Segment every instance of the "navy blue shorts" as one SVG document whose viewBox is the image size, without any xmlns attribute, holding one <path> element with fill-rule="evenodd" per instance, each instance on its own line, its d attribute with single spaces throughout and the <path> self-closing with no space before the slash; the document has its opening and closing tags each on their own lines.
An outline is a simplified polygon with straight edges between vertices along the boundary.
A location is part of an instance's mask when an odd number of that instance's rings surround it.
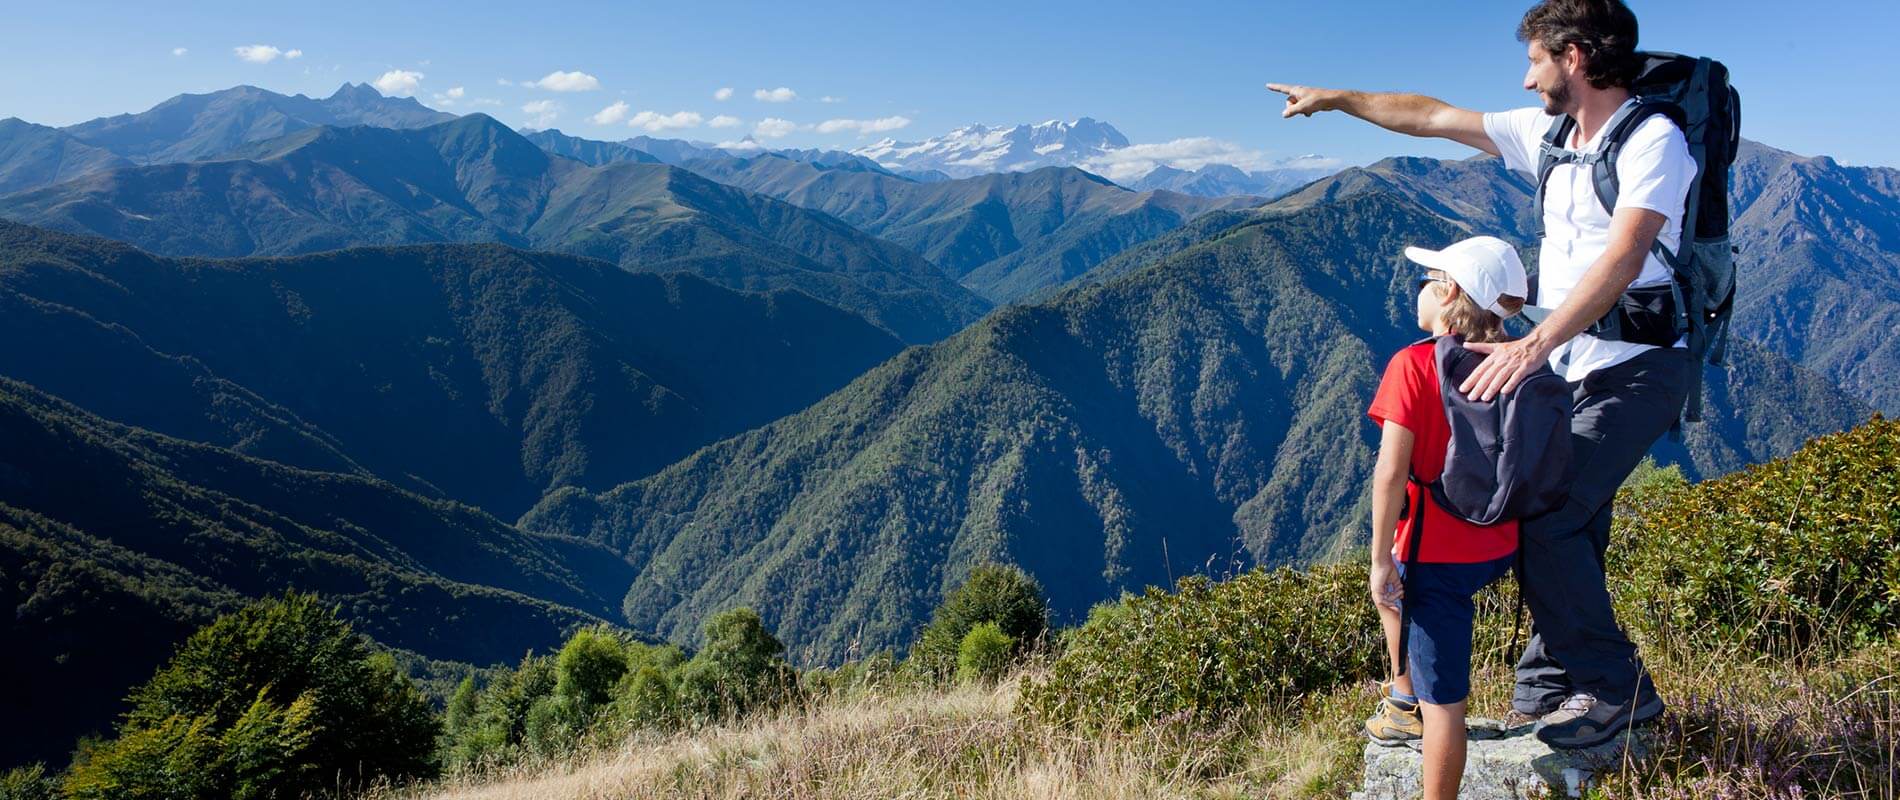
<svg viewBox="0 0 1900 800">
<path fill-rule="evenodd" d="M 1417 563 L 1408 568 L 1401 563 L 1399 567 L 1404 583 L 1403 605 L 1409 609 L 1408 666 L 1414 693 L 1421 701 L 1439 706 L 1461 702 L 1468 698 L 1475 608 L 1474 595 L 1513 568 L 1514 555 L 1486 562 L 1466 563 Z"/>
</svg>

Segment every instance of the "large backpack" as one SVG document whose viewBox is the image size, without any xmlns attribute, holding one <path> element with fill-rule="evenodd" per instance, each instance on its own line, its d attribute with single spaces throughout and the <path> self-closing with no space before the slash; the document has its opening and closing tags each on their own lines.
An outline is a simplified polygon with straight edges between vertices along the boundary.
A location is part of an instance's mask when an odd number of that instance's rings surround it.
<svg viewBox="0 0 1900 800">
<path fill-rule="evenodd" d="M 1670 251 L 1658 240 L 1651 250 L 1672 270 L 1674 278 L 1664 297 L 1633 291 L 1586 332 L 1607 339 L 1656 343 L 1645 331 L 1662 331 L 1667 346 L 1684 337 L 1695 368 L 1692 374 L 1683 420 L 1700 421 L 1702 362 L 1722 365 L 1735 292 L 1734 250 L 1730 244 L 1728 195 L 1730 171 L 1739 144 L 1740 96 L 1729 83 L 1727 67 L 1714 60 L 1660 52 L 1637 53 L 1643 64 L 1631 90 L 1637 101 L 1623 108 L 1607 122 L 1604 143 L 1597 152 L 1585 153 L 1564 148 L 1576 124 L 1568 115 L 1559 117 L 1545 135 L 1541 148 L 1534 216 L 1540 241 L 1544 237 L 1543 203 L 1550 172 L 1560 163 L 1573 163 L 1591 169 L 1596 195 L 1606 211 L 1614 211 L 1619 190 L 1615 162 L 1631 131 L 1650 115 L 1665 114 L 1682 130 L 1699 173 L 1686 198 L 1680 253 Z"/>
<path fill-rule="evenodd" d="M 1432 502 L 1452 515 L 1477 525 L 1490 525 L 1534 516 L 1556 508 L 1567 498 L 1572 447 L 1573 394 L 1568 383 L 1543 363 L 1513 390 L 1486 401 L 1469 398 L 1457 388 L 1487 356 L 1466 348 L 1462 337 L 1454 334 L 1420 340 L 1433 343 L 1439 395 L 1451 432 L 1440 477 L 1427 483 L 1414 473 L 1408 479 L 1420 487 L 1420 502 L 1405 510 L 1411 520 L 1408 546 L 1402 560 L 1409 567 L 1417 562 L 1425 532 L 1425 505 Z M 1406 670 L 1409 629 L 1409 605 L 1402 604 L 1398 670 Z"/>
</svg>

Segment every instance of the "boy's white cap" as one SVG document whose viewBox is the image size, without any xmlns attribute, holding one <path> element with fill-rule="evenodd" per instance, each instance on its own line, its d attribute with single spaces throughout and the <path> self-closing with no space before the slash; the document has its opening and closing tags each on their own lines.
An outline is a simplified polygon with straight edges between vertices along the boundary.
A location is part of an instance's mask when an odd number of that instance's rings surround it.
<svg viewBox="0 0 1900 800">
<path fill-rule="evenodd" d="M 1524 298 L 1528 296 L 1528 283 L 1525 269 L 1515 248 L 1503 240 L 1489 236 L 1476 236 L 1455 243 L 1441 250 L 1407 246 L 1403 254 L 1413 262 L 1445 273 L 1480 306 L 1502 317 L 1511 316 L 1496 301 L 1501 294 Z"/>
</svg>

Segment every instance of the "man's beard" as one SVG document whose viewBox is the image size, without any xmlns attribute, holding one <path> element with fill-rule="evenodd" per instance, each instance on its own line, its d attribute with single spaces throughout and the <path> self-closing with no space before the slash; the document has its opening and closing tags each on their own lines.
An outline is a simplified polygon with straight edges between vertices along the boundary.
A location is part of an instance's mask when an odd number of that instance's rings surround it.
<svg viewBox="0 0 1900 800">
<path fill-rule="evenodd" d="M 1551 89 L 1543 93 L 1546 98 L 1545 113 L 1552 116 L 1564 115 L 1572 97 L 1567 83 L 1560 82 Z"/>
</svg>

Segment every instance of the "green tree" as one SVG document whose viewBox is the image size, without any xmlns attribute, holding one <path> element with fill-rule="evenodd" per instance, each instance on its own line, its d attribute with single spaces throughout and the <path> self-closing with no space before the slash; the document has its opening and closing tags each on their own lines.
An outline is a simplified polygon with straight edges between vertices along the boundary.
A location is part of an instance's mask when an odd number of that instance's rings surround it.
<svg viewBox="0 0 1900 800">
<path fill-rule="evenodd" d="M 686 712 L 701 720 L 724 719 L 777 706 L 796 695 L 797 674 L 782 657 L 784 645 L 765 629 L 759 614 L 748 608 L 737 608 L 715 615 L 705 626 L 706 645 L 681 670 L 679 693 L 682 706 Z"/>
<path fill-rule="evenodd" d="M 573 701 L 581 712 L 589 713 L 613 700 L 615 687 L 628 668 L 628 653 L 620 638 L 608 630 L 589 628 L 575 633 L 563 647 L 556 659 L 556 695 Z"/>
<path fill-rule="evenodd" d="M 387 654 L 372 654 L 366 642 L 313 595 L 294 593 L 261 601 L 219 618 L 193 635 L 152 679 L 134 690 L 116 739 L 89 749 L 66 776 L 65 791 L 71 797 L 253 798 L 291 796 L 382 779 L 401 780 L 435 775 L 434 744 L 441 729 L 427 701 Z"/>
<path fill-rule="evenodd" d="M 994 623 L 1012 641 L 1011 660 L 1019 657 L 1043 636 L 1047 625 L 1047 605 L 1040 587 L 1034 579 L 1016 566 L 989 564 L 976 567 L 962 585 L 948 595 L 938 608 L 909 656 L 909 667 L 937 680 L 948 679 L 957 668 L 959 649 L 972 628 L 983 623 Z"/>
<path fill-rule="evenodd" d="M 992 683 L 1001 678 L 1011 663 L 1011 655 L 1015 645 L 1015 641 L 994 622 L 983 622 L 971 628 L 959 645 L 957 679 L 964 682 Z"/>
</svg>

